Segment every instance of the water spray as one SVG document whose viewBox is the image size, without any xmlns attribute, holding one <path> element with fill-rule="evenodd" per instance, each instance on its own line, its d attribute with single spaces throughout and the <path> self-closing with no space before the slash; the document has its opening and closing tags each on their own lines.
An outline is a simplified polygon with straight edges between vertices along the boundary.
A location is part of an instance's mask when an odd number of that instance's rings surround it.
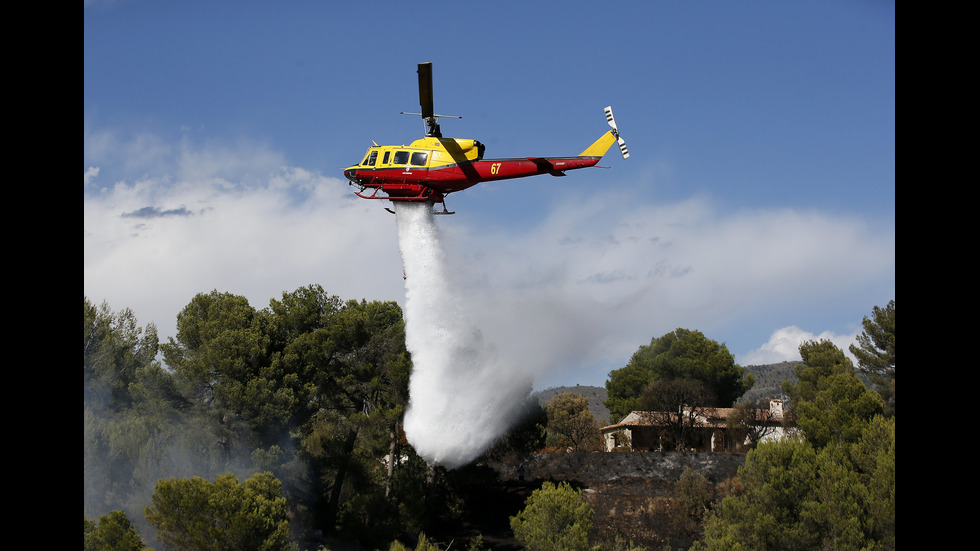
<svg viewBox="0 0 980 551">
<path fill-rule="evenodd" d="M 451 468 L 463 466 L 476 458 L 513 424 L 531 387 L 531 378 L 512 365 L 502 362 L 495 345 L 487 340 L 467 314 L 466 294 L 448 278 L 451 267 L 442 248 L 430 203 L 395 202 L 399 245 L 405 272 L 405 291 L 406 346 L 412 355 L 413 369 L 409 384 L 409 404 L 405 414 L 404 427 L 407 438 L 418 454 L 429 462 Z"/>
</svg>

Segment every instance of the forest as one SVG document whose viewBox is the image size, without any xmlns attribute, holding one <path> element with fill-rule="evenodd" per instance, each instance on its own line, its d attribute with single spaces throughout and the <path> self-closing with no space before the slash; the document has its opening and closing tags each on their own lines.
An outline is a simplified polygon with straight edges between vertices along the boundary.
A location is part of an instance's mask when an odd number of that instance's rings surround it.
<svg viewBox="0 0 980 551">
<path fill-rule="evenodd" d="M 428 464 L 414 452 L 402 429 L 412 363 L 405 342 L 403 313 L 395 302 L 343 300 L 312 284 L 287 293 L 258 310 L 243 297 L 215 290 L 194 296 L 178 315 L 176 336 L 161 344 L 154 324 L 140 325 L 132 311 L 84 301 L 84 527 L 85 549 L 276 549 L 308 550 L 491 549 L 643 549 L 626 538 L 599 538 L 591 531 L 593 512 L 577 487 L 546 481 L 530 491 L 522 505 L 502 520 L 521 547 L 496 547 L 478 535 L 456 539 L 445 533 L 445 526 L 457 526 L 469 504 L 467 469 L 449 470 Z M 802 438 L 755 446 L 736 477 L 715 485 L 687 471 L 675 484 L 677 523 L 689 535 L 690 549 L 894 549 L 894 301 L 864 318 L 864 332 L 850 351 L 860 360 L 857 367 L 829 341 L 803 343 L 794 381 L 782 383 Z M 722 346 L 697 331 L 679 329 L 640 347 L 627 366 L 609 373 L 607 406 L 615 417 L 636 409 L 693 400 L 730 406 L 752 388 L 753 380 Z M 584 398 L 560 393 L 543 406 L 529 395 L 523 419 L 483 454 L 487 458 L 598 449 L 598 423 Z"/>
</svg>

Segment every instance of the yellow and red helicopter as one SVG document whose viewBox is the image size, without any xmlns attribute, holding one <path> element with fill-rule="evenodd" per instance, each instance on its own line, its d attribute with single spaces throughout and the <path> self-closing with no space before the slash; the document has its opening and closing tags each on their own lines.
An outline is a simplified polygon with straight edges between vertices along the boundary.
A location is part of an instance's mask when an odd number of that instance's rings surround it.
<svg viewBox="0 0 980 551">
<path fill-rule="evenodd" d="M 432 79 L 432 63 L 418 63 L 418 76 L 421 113 L 401 113 L 422 116 L 427 128 L 426 135 L 407 146 L 378 145 L 375 141 L 359 164 L 343 169 L 349 184 L 358 188 L 355 194 L 362 198 L 388 200 L 394 202 L 421 202 L 442 203 L 443 211 L 435 214 L 454 214 L 446 209 L 445 195 L 463 190 L 482 182 L 525 177 L 542 174 L 565 177 L 565 171 L 594 166 L 614 143 L 618 143 L 624 160 L 630 155 L 615 123 L 611 107 L 605 107 L 605 113 L 610 129 L 577 156 L 484 159 L 485 146 L 475 139 L 443 138 L 438 121 L 439 117 L 462 118 L 458 116 L 435 114 L 433 108 Z M 379 190 L 387 195 L 378 195 Z"/>
</svg>

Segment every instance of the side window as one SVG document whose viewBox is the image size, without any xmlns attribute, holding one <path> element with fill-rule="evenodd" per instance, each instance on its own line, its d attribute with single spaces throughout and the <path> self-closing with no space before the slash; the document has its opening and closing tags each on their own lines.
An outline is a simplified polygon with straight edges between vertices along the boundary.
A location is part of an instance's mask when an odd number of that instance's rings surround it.
<svg viewBox="0 0 980 551">
<path fill-rule="evenodd" d="M 409 156 L 409 151 L 396 151 L 394 155 L 393 163 L 397 165 L 401 165 L 408 164 Z"/>
<path fill-rule="evenodd" d="M 425 166 L 428 154 L 427 152 L 416 152 L 412 154 L 411 160 L 411 164 L 415 166 Z"/>
<path fill-rule="evenodd" d="M 382 163 L 383 164 L 388 164 L 390 153 L 390 151 L 385 151 L 383 156 Z"/>
<path fill-rule="evenodd" d="M 377 160 L 378 152 L 376 151 L 372 151 L 370 155 L 369 160 L 367 164 L 370 166 L 375 166 Z"/>
</svg>

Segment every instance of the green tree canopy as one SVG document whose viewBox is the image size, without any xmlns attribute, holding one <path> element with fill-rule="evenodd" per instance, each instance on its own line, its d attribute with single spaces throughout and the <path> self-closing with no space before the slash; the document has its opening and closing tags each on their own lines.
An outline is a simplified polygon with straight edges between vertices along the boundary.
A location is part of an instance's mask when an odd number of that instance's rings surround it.
<svg viewBox="0 0 980 551">
<path fill-rule="evenodd" d="M 169 455 L 158 444 L 173 437 L 180 424 L 175 422 L 173 412 L 186 403 L 177 391 L 173 378 L 155 359 L 158 346 L 156 328 L 151 324 L 141 329 L 129 308 L 113 313 L 106 302 L 95 308 L 86 297 L 84 303 L 84 420 L 83 439 L 84 507 L 86 515 L 97 516 L 112 510 L 141 511 L 146 501 L 137 504 L 141 498 L 149 498 L 155 477 L 146 484 L 156 463 Z M 143 519 L 139 515 L 134 522 L 141 523 Z"/>
<path fill-rule="evenodd" d="M 153 365 L 159 344 L 155 325 L 149 324 L 143 328 L 139 327 L 132 311 L 127 308 L 114 314 L 106 302 L 97 308 L 85 296 L 84 303 L 84 379 L 86 403 L 93 407 L 121 410 L 132 405 L 131 385 L 137 381 L 142 371 Z"/>
<path fill-rule="evenodd" d="M 268 351 L 270 343 L 264 317 L 252 307 L 245 297 L 215 291 L 200 293 L 178 314 L 176 339 L 170 338 L 168 343 L 162 346 L 166 363 L 177 373 L 184 385 L 185 394 L 202 403 L 248 417 L 258 401 L 249 391 L 249 384 L 259 377 L 261 369 L 268 365 Z"/>
<path fill-rule="evenodd" d="M 867 374 L 886 404 L 887 412 L 893 416 L 895 407 L 895 301 L 891 299 L 885 308 L 873 307 L 872 317 L 864 317 L 862 323 L 864 330 L 857 338 L 857 346 L 851 344 L 849 348 L 858 361 L 858 370 Z"/>
<path fill-rule="evenodd" d="M 747 492 L 737 497 L 725 497 L 705 522 L 705 542 L 708 550 L 739 550 L 762 549 L 803 550 L 818 549 L 819 538 L 801 518 L 801 512 L 816 483 L 816 454 L 810 445 L 800 440 L 785 440 L 761 445 L 747 454 L 745 464 L 739 468 L 738 475 Z"/>
<path fill-rule="evenodd" d="M 674 519 L 675 526 L 684 531 L 693 532 L 698 529 L 704 516 L 712 501 L 714 494 L 714 486 L 708 478 L 700 471 L 689 467 L 683 471 L 675 486 L 675 504 L 677 513 Z"/>
<path fill-rule="evenodd" d="M 862 383 L 841 351 L 829 341 L 801 343 L 800 351 L 804 361 L 796 369 L 801 381 L 796 385 L 783 385 L 796 403 L 796 416 L 803 438 L 762 443 L 748 454 L 737 475 L 746 489 L 743 494 L 724 498 L 705 522 L 704 541 L 692 549 L 835 549 L 844 550 L 893 549 L 895 541 L 894 460 L 894 418 L 884 419 L 882 399 Z"/>
<path fill-rule="evenodd" d="M 139 534 L 123 511 L 117 510 L 100 517 L 97 523 L 86 518 L 84 520 L 84 551 L 142 551 L 148 549 L 144 546 Z"/>
<path fill-rule="evenodd" d="M 606 382 L 608 398 L 605 404 L 610 410 L 613 423 L 641 407 L 640 400 L 649 385 L 658 380 L 688 380 L 695 381 L 703 386 L 708 403 L 695 405 L 714 407 L 731 407 L 753 384 L 752 376 L 746 374 L 744 369 L 735 363 L 734 358 L 725 345 L 707 338 L 701 332 L 679 328 L 674 331 L 652 340 L 649 345 L 641 346 L 633 355 L 626 367 L 611 371 Z"/>
<path fill-rule="evenodd" d="M 838 347 L 828 340 L 822 339 L 818 341 L 806 341 L 799 346 L 802 361 L 793 369 L 798 379 L 798 383 L 794 385 L 785 380 L 780 387 L 787 395 L 794 406 L 808 400 L 813 400 L 818 392 L 818 386 L 821 379 L 834 375 L 854 372 L 853 364 Z"/>
<path fill-rule="evenodd" d="M 141 331 L 128 309 L 116 314 L 85 302 L 85 513 L 92 516 L 114 508 L 142 512 L 158 479 L 231 471 L 244 474 L 269 470 L 282 480 L 295 515 L 301 516 L 304 529 L 332 532 L 358 524 L 382 538 L 381 524 L 397 526 L 402 512 L 417 507 L 407 482 L 399 486 L 397 469 L 408 470 L 408 463 L 382 459 L 414 456 L 398 427 L 407 399 L 411 361 L 404 343 L 404 324 L 399 306 L 393 302 L 341 300 L 315 284 L 285 293 L 263 310 L 254 309 L 244 297 L 216 291 L 196 295 L 178 316 L 178 334 L 162 347 L 165 364 L 154 360 L 158 344 L 153 326 Z M 135 521 L 144 529 L 146 520 L 141 514 Z"/>
<path fill-rule="evenodd" d="M 234 474 L 219 475 L 213 484 L 202 478 L 159 480 L 152 498 L 152 506 L 146 508 L 146 520 L 155 528 L 161 541 L 166 545 L 177 549 L 206 551 L 215 549 L 272 551 L 289 549 L 286 500 L 282 495 L 281 483 L 269 472 L 255 474 L 240 484 Z"/>
<path fill-rule="evenodd" d="M 784 381 L 782 387 L 792 402 L 792 415 L 810 443 L 819 449 L 831 443 L 849 443 L 855 441 L 873 416 L 883 411 L 883 405 L 879 396 L 867 388 L 856 375 L 853 365 L 840 349 L 830 341 L 824 339 L 817 341 L 807 341 L 801 344 L 799 349 L 803 362 L 797 365 L 795 372 L 799 380 L 796 385 Z"/>
<path fill-rule="evenodd" d="M 883 411 L 883 405 L 880 397 L 874 392 L 868 389 L 853 372 L 843 372 L 823 377 L 817 381 L 815 394 L 812 399 L 803 401 L 796 407 L 797 425 L 812 445 L 819 449 L 831 444 L 848 444 L 858 441 L 873 416 Z"/>
<path fill-rule="evenodd" d="M 283 296 L 282 301 L 273 301 L 271 322 L 276 334 L 295 335 L 282 349 L 273 353 L 272 370 L 304 383 L 309 415 L 297 432 L 303 455 L 320 474 L 311 481 L 311 489 L 316 501 L 317 519 L 328 533 L 334 531 L 343 505 L 369 507 L 376 480 L 371 474 L 377 469 L 376 457 L 399 457 L 399 425 L 408 397 L 408 385 L 411 363 L 405 344 L 404 323 L 400 307 L 395 302 L 355 301 L 340 302 L 328 298 L 319 286 L 311 286 Z M 396 461 L 388 460 L 383 492 L 390 495 Z M 348 519 L 367 519 L 370 515 L 363 509 L 357 514 L 346 514 Z M 388 512 L 377 512 L 378 517 L 369 520 L 377 525 Z"/>
<path fill-rule="evenodd" d="M 894 549 L 894 433 L 888 431 L 889 422 L 877 415 L 878 420 L 867 427 L 862 437 L 863 446 L 884 445 L 869 456 L 871 472 L 862 472 L 853 468 L 854 456 L 849 456 L 844 448 L 828 447 L 819 451 L 801 438 L 762 443 L 747 455 L 745 463 L 737 473 L 746 490 L 743 494 L 724 498 L 711 512 L 705 522 L 704 541 L 691 548 L 722 551 L 761 549 L 798 550 L 824 549 L 847 550 Z"/>
<path fill-rule="evenodd" d="M 541 488 L 533 491 L 526 501 L 526 507 L 515 516 L 510 517 L 510 525 L 518 541 L 530 551 L 575 551 L 588 549 L 588 534 L 592 524 L 593 511 L 590 505 L 582 498 L 580 490 L 575 490 L 566 482 L 562 482 L 558 485 L 545 481 Z"/>
<path fill-rule="evenodd" d="M 556 394 L 547 404 L 546 409 L 548 421 L 547 427 L 553 438 L 551 445 L 561 447 L 570 447 L 574 450 L 584 450 L 597 451 L 601 449 L 601 436 L 598 423 L 589 408 L 588 399 L 584 396 L 571 392 Z"/>
</svg>

